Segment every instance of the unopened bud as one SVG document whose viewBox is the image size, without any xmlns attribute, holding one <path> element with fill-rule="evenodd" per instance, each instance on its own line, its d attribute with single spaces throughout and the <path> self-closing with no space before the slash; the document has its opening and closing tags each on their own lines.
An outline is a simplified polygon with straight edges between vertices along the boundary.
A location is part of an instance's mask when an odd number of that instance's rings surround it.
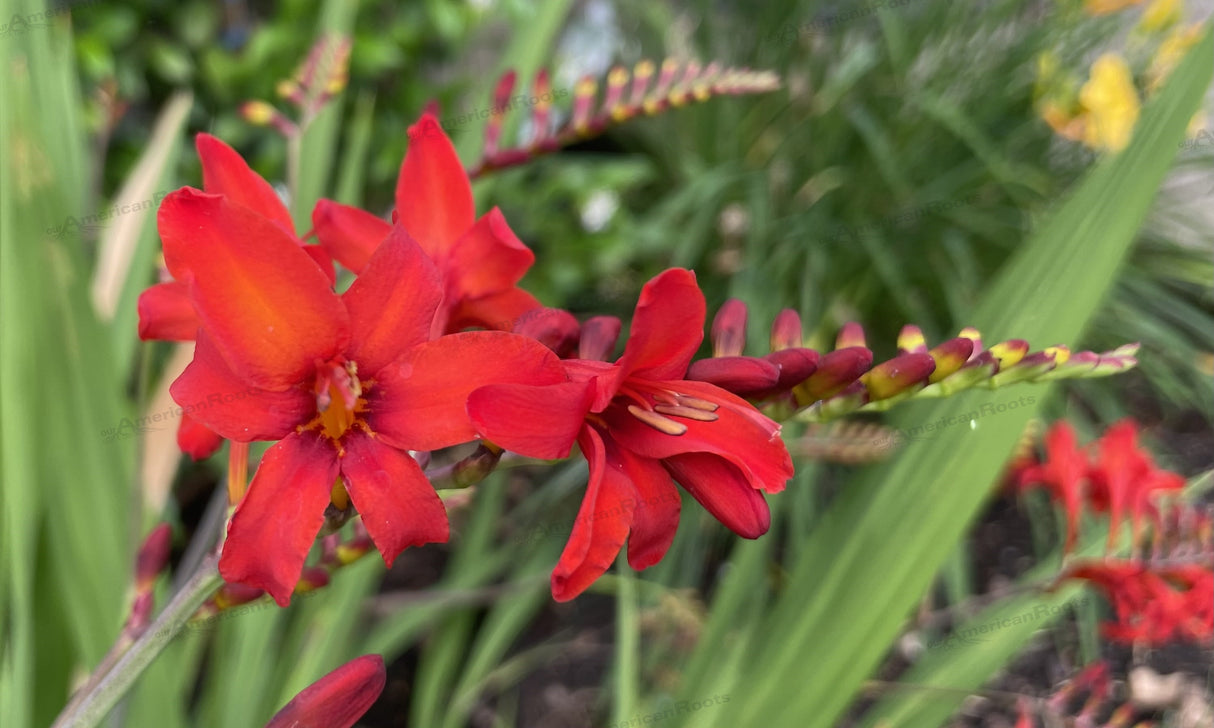
<svg viewBox="0 0 1214 728">
<path fill-rule="evenodd" d="M 135 587 L 137 592 L 150 591 L 157 577 L 167 566 L 170 553 L 171 539 L 171 527 L 165 522 L 155 527 L 146 537 L 137 554 L 135 569 Z"/>
<path fill-rule="evenodd" d="M 847 322 L 842 328 L 837 336 L 836 345 L 836 350 L 840 350 L 848 348 L 857 347 L 862 348 L 866 347 L 866 340 L 865 333 L 861 325 L 855 322 Z"/>
<path fill-rule="evenodd" d="M 1004 370 L 1017 364 L 1027 353 L 1029 349 L 1029 345 L 1027 341 L 1017 339 L 1000 343 L 990 347 L 990 351 L 999 363 L 999 367 L 1000 371 Z"/>
<path fill-rule="evenodd" d="M 582 323 L 578 353 L 578 358 L 586 360 L 605 361 L 610 357 L 616 345 L 622 326 L 620 319 L 613 316 L 595 316 Z"/>
<path fill-rule="evenodd" d="M 873 356 L 871 351 L 863 347 L 846 347 L 826 354 L 821 357 L 816 370 L 798 390 L 798 403 L 803 406 L 818 400 L 833 396 L 857 380 L 871 366 Z"/>
<path fill-rule="evenodd" d="M 737 299 L 729 299 L 721 307 L 714 318 L 711 331 L 714 357 L 734 357 L 739 356 L 743 353 L 746 341 L 746 330 L 748 311 L 746 304 Z"/>
<path fill-rule="evenodd" d="M 707 382 L 739 395 L 745 395 L 770 389 L 778 383 L 780 371 L 777 366 L 760 358 L 739 356 L 725 356 L 694 361 L 689 367 L 686 378 L 690 380 Z"/>
<path fill-rule="evenodd" d="M 798 313 L 792 309 L 783 309 L 774 319 L 772 327 L 770 344 L 772 352 L 787 349 L 803 347 L 803 335 L 802 322 Z"/>
<path fill-rule="evenodd" d="M 912 325 L 905 325 L 898 336 L 897 343 L 900 353 L 927 353 L 927 348 L 923 334 L 919 327 Z"/>
<path fill-rule="evenodd" d="M 308 567 L 303 570 L 294 591 L 298 594 L 306 593 L 327 586 L 330 580 L 329 572 L 325 569 L 320 567 Z"/>
<path fill-rule="evenodd" d="M 897 356 L 874 367 L 861 378 L 868 392 L 871 402 L 891 397 L 927 379 L 935 368 L 934 358 L 925 353 L 912 353 Z"/>
<path fill-rule="evenodd" d="M 561 358 L 567 358 L 572 354 L 579 341 L 579 325 L 575 317 L 567 311 L 553 308 L 538 308 L 523 314 L 513 324 L 513 332 L 533 339 L 540 342 L 555 353 Z"/>
</svg>

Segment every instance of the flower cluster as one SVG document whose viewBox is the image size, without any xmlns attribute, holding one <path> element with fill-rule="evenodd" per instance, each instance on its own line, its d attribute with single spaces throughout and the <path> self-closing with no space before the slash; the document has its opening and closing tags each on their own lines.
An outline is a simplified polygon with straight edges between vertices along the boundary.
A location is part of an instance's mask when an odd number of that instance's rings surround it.
<svg viewBox="0 0 1214 728">
<path fill-rule="evenodd" d="M 278 441 L 267 450 L 231 520 L 219 567 L 225 581 L 266 592 L 284 606 L 300 581 L 308 553 L 326 525 L 357 513 L 369 538 L 389 565 L 406 547 L 446 541 L 450 532 L 444 507 L 415 455 L 483 439 L 491 453 L 505 449 L 539 458 L 567 457 L 576 441 L 590 464 L 590 480 L 579 517 L 551 581 L 556 599 L 572 599 L 606 570 L 627 540 L 629 563 L 642 569 L 661 560 L 677 528 L 681 504 L 676 481 L 726 525 L 745 537 L 758 538 L 771 524 L 763 493 L 781 490 L 793 471 L 778 425 L 742 399 L 714 385 L 685 378 L 702 338 L 706 304 L 691 271 L 671 269 L 645 285 L 622 356 L 606 363 L 621 328 L 619 320 L 599 317 L 580 324 L 566 312 L 545 309 L 517 284 L 535 258 L 495 208 L 477 219 L 469 179 L 436 119 L 428 113 L 409 131 L 410 145 L 400 171 L 391 223 L 360 210 L 322 199 L 312 214 L 317 246 L 300 239 L 273 188 L 225 144 L 205 134 L 196 140 L 203 167 L 203 189 L 184 188 L 167 196 L 157 216 L 168 277 L 140 297 L 140 334 L 145 339 L 195 340 L 194 359 L 169 390 L 178 403 L 215 400 L 217 405 L 191 413 L 181 444 L 194 453 L 212 451 L 221 437 L 236 443 Z M 357 275 L 344 293 L 335 291 L 334 259 Z"/>
<path fill-rule="evenodd" d="M 1066 552 L 1071 552 L 1076 539 L 1080 515 L 1085 508 L 1109 514 L 1109 549 L 1116 543 L 1123 517 L 1128 513 L 1133 521 L 1133 542 L 1139 542 L 1143 517 L 1155 523 L 1157 533 L 1162 525 L 1161 510 L 1156 501 L 1159 496 L 1169 493 L 1178 493 L 1185 485 L 1181 476 L 1156 467 L 1150 453 L 1139 446 L 1137 424 L 1127 419 L 1112 425 L 1097 442 L 1092 453 L 1079 448 L 1074 431 L 1066 421 L 1056 422 L 1045 435 L 1046 458 L 1041 463 L 1026 463 L 1014 468 L 1011 482 L 1021 491 L 1036 487 L 1045 488 L 1054 500 L 1063 505 L 1067 518 Z"/>
<path fill-rule="evenodd" d="M 1158 644 L 1177 639 L 1201 642 L 1214 638 L 1214 571 L 1208 561 L 1184 561 L 1190 557 L 1214 556 L 1210 542 L 1210 519 L 1205 513 L 1174 498 L 1185 486 L 1181 476 L 1156 467 L 1149 453 L 1137 444 L 1138 430 L 1133 420 L 1123 420 L 1110 427 L 1088 452 L 1079 448 L 1072 427 L 1060 420 L 1045 435 L 1046 456 L 1043 462 L 1019 461 L 1013 467 L 1009 483 L 1019 490 L 1042 487 L 1065 509 L 1067 520 L 1066 552 L 1071 552 L 1076 541 L 1080 516 L 1084 509 L 1109 514 L 1109 533 L 1106 549 L 1112 549 L 1120 536 L 1122 519 L 1128 514 L 1132 522 L 1132 544 L 1142 544 L 1142 521 L 1151 522 L 1153 543 L 1151 560 L 1129 560 L 1079 561 L 1065 570 L 1059 579 L 1081 579 L 1100 589 L 1112 606 L 1116 621 L 1103 625 L 1105 636 L 1118 641 Z M 1160 499 L 1171 495 L 1175 502 L 1164 504 Z"/>
<path fill-rule="evenodd" d="M 312 544 L 358 514 L 368 547 L 373 544 L 388 565 L 407 547 L 448 540 L 447 513 L 424 467 L 433 451 L 478 441 L 477 453 L 448 468 L 455 485 L 469 485 L 493 468 L 504 450 L 539 459 L 566 458 L 576 445 L 589 464 L 589 480 L 579 513 L 550 582 L 554 599 L 573 599 L 605 572 L 625 547 L 632 568 L 643 569 L 662 560 L 677 530 L 684 490 L 734 533 L 755 539 L 771 527 L 765 494 L 781 491 L 794 471 L 777 419 L 827 420 L 858 410 L 881 410 L 911 396 L 944 396 L 971 387 L 1113 373 L 1134 365 L 1134 344 L 1102 355 L 1055 346 L 1032 354 L 1026 341 L 1010 340 L 985 349 L 973 328 L 930 349 L 916 326 L 903 328 L 897 357 L 875 365 L 859 324 L 845 325 L 832 352 L 805 347 L 799 315 L 787 309 L 773 323 L 770 354 L 744 356 L 746 306 L 729 301 L 712 322 L 712 357 L 693 361 L 703 341 L 707 303 L 691 270 L 669 269 L 650 280 L 642 290 L 621 355 L 612 359 L 623 324 L 615 317 L 578 318 L 544 305 L 518 285 L 535 258 L 496 207 L 477 217 L 469 177 L 433 113 L 427 112 L 408 132 L 409 145 L 398 176 L 390 219 L 325 199 L 312 209 L 312 231 L 300 237 L 272 186 L 226 144 L 204 133 L 195 140 L 203 171 L 203 189 L 184 188 L 169 195 L 158 210 L 166 274 L 139 298 L 141 338 L 196 342 L 193 360 L 169 390 L 178 404 L 208 402 L 182 415 L 178 444 L 195 458 L 210 455 L 226 439 L 233 442 L 229 492 L 235 507 L 219 571 L 235 590 L 223 598 L 238 604 L 266 591 L 281 605 L 295 592 L 324 584 L 333 559 L 304 570 Z M 243 464 L 252 441 L 273 441 L 246 489 Z M 339 294 L 335 262 L 354 274 L 353 284 Z M 305 69 L 300 85 L 329 76 Z"/>
<path fill-rule="evenodd" d="M 1092 150 L 1118 152 L 1127 147 L 1141 110 L 1143 100 L 1156 92 L 1187 51 L 1203 34 L 1202 24 L 1183 25 L 1184 8 L 1182 0 L 1153 0 L 1144 10 L 1125 51 L 1104 53 L 1093 61 L 1086 81 L 1081 83 L 1065 68 L 1057 53 L 1049 51 L 1039 56 L 1035 94 L 1038 114 L 1061 138 L 1079 142 Z M 1130 6 L 1143 4 L 1143 0 L 1085 0 L 1084 9 L 1089 15 L 1100 16 L 1120 11 Z M 1190 125 L 1190 136 L 1196 135 L 1203 124 L 1200 111 Z"/>
</svg>

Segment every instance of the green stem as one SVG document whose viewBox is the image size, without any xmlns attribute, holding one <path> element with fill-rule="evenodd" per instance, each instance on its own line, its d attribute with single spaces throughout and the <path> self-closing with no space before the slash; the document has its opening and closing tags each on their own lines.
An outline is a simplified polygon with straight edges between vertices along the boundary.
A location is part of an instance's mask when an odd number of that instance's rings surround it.
<svg viewBox="0 0 1214 728">
<path fill-rule="evenodd" d="M 83 696 L 60 715 L 51 728 L 95 728 L 131 688 L 136 680 L 182 629 L 188 620 L 197 610 L 223 583 L 217 569 L 218 557 L 213 553 L 201 562 L 198 569 L 182 587 L 157 618 L 130 646 L 111 668 L 85 687 Z"/>
</svg>

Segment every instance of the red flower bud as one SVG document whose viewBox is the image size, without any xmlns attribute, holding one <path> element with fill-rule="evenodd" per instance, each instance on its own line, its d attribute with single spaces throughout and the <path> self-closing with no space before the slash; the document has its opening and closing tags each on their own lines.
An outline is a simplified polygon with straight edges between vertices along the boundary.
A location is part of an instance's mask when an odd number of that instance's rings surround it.
<svg viewBox="0 0 1214 728">
<path fill-rule="evenodd" d="M 776 317 L 773 322 L 771 336 L 770 345 L 773 352 L 793 348 L 800 348 L 803 344 L 803 333 L 801 317 L 794 309 L 783 309 Z"/>
<path fill-rule="evenodd" d="M 746 342 L 746 327 L 748 310 L 746 304 L 737 299 L 729 299 L 719 309 L 713 321 L 711 332 L 714 357 L 733 357 L 742 355 Z"/>
<path fill-rule="evenodd" d="M 838 393 L 861 376 L 872 365 L 872 351 L 860 346 L 850 346 L 825 354 L 819 362 L 816 370 L 806 381 L 803 386 L 808 399 L 798 396 L 799 404 L 808 404 L 818 400 L 825 399 Z"/>
<path fill-rule="evenodd" d="M 865 333 L 862 326 L 858 323 L 854 322 L 848 322 L 842 328 L 837 336 L 836 345 L 836 350 L 855 347 L 866 347 L 866 340 Z"/>
<path fill-rule="evenodd" d="M 157 526 L 148 534 L 139 550 L 136 558 L 135 575 L 136 592 L 144 592 L 150 590 L 160 572 L 164 570 L 168 562 L 171 542 L 171 527 L 166 522 Z"/>
<path fill-rule="evenodd" d="M 595 316 L 582 323 L 578 354 L 578 358 L 587 360 L 606 361 L 613 352 L 620 334 L 622 325 L 619 318 L 612 316 Z"/>
<path fill-rule="evenodd" d="M 579 325 L 575 317 L 567 311 L 553 308 L 539 308 L 526 312 L 518 318 L 513 327 L 514 332 L 539 341 L 563 359 L 570 356 L 578 345 Z"/>
<path fill-rule="evenodd" d="M 686 375 L 686 379 L 711 383 L 733 393 L 742 395 L 765 390 L 775 386 L 779 380 L 780 370 L 776 365 L 759 358 L 740 356 L 726 356 L 695 361 L 691 364 Z"/>
<path fill-rule="evenodd" d="M 373 705 L 386 684 L 386 670 L 381 655 L 366 655 L 350 661 L 316 681 L 298 694 L 271 719 L 265 728 L 350 728 Z"/>
<path fill-rule="evenodd" d="M 927 353 L 914 353 L 901 355 L 877 365 L 864 375 L 862 379 L 872 401 L 886 399 L 899 393 L 919 382 L 925 381 L 935 368 L 934 359 Z"/>
</svg>

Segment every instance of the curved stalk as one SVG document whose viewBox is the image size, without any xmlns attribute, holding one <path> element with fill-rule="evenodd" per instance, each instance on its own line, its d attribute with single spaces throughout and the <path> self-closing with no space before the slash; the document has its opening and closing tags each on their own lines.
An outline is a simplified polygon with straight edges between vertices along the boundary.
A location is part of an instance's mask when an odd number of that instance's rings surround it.
<svg viewBox="0 0 1214 728">
<path fill-rule="evenodd" d="M 218 571 L 218 555 L 212 554 L 201 562 L 198 569 L 182 587 L 152 624 L 148 626 L 107 670 L 102 671 L 110 659 L 106 659 L 80 693 L 56 720 L 50 728 L 95 728 L 131 688 L 136 680 L 182 629 L 190 617 L 223 583 Z"/>
</svg>

